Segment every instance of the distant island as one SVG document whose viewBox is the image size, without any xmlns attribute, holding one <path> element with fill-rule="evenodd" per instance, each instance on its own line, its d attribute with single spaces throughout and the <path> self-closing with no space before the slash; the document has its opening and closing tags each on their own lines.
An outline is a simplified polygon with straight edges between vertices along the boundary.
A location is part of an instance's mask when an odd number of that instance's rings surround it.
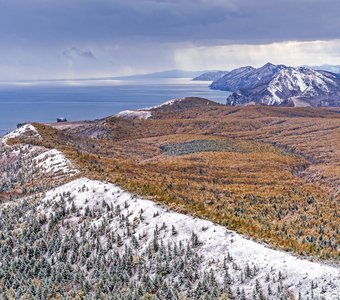
<svg viewBox="0 0 340 300">
<path fill-rule="evenodd" d="M 210 72 L 206 72 L 192 79 L 194 81 L 214 81 L 219 79 L 230 72 L 226 71 L 208 71 Z"/>
</svg>

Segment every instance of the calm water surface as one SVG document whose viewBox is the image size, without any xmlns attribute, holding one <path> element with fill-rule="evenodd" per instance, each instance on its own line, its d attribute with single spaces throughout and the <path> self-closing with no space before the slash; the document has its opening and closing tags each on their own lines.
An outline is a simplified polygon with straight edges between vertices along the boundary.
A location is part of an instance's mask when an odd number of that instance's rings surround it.
<svg viewBox="0 0 340 300">
<path fill-rule="evenodd" d="M 221 91 L 215 91 L 208 88 L 209 82 L 193 82 L 188 79 L 164 79 L 155 81 L 128 81 L 100 80 L 76 81 L 50 82 L 25 82 L 0 84 L 0 136 L 15 128 L 17 123 L 29 121 L 46 122 L 54 122 L 57 117 L 65 117 L 69 120 L 84 120 L 102 118 L 116 113 L 123 110 L 147 107 L 160 104 L 170 99 L 191 96 L 198 96 L 224 103 L 229 93 Z"/>
</svg>

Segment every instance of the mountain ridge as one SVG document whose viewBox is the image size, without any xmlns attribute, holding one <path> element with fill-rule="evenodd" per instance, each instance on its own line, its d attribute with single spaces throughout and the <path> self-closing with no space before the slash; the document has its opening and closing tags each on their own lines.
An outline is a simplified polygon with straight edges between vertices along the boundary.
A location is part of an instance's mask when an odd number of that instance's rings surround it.
<svg viewBox="0 0 340 300">
<path fill-rule="evenodd" d="M 340 75 L 325 71 L 317 71 L 307 67 L 293 67 L 282 65 L 275 65 L 268 63 L 259 68 L 254 68 L 250 66 L 242 67 L 231 71 L 226 75 L 214 81 L 209 88 L 229 91 L 234 92 L 227 99 L 227 104 L 232 105 L 242 105 L 251 103 L 263 105 L 296 106 L 340 106 Z"/>
</svg>

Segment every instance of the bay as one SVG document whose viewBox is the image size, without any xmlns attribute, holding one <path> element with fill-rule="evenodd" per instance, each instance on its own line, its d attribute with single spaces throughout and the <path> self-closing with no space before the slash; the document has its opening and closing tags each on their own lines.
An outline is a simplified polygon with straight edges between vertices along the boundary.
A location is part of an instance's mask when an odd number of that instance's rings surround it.
<svg viewBox="0 0 340 300">
<path fill-rule="evenodd" d="M 190 96 L 197 96 L 224 103 L 230 93 L 208 89 L 210 82 L 196 82 L 186 78 L 178 78 L 174 79 L 132 80 L 75 80 L 2 83 L 0 85 L 0 136 L 14 129 L 19 122 L 55 122 L 57 117 L 66 117 L 69 121 L 88 120 L 103 118 L 128 109 L 136 109 L 158 105 L 168 100 Z"/>
</svg>

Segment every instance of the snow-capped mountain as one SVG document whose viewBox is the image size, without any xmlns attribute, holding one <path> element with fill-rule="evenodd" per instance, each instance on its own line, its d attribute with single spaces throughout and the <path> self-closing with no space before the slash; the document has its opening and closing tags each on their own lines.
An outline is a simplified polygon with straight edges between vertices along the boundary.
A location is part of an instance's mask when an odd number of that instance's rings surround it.
<svg viewBox="0 0 340 300">
<path fill-rule="evenodd" d="M 331 72 L 323 71 L 317 71 L 307 67 L 301 67 L 295 68 L 282 65 L 275 65 L 268 63 L 262 67 L 256 69 L 251 67 L 245 67 L 233 70 L 225 76 L 213 82 L 210 87 L 213 89 L 227 90 L 235 92 L 227 98 L 227 104 L 234 105 L 240 105 L 250 103 L 269 105 L 311 106 L 340 106 L 340 76 Z"/>
</svg>

